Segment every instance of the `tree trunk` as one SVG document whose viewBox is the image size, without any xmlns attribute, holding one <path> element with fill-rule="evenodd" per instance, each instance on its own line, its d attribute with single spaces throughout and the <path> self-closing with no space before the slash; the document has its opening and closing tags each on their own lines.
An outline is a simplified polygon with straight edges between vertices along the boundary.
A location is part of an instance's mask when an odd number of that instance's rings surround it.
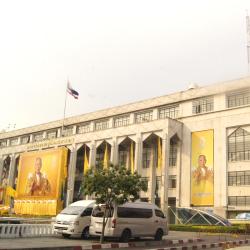
<svg viewBox="0 0 250 250">
<path fill-rule="evenodd" d="M 106 223 L 105 223 L 106 209 L 107 209 L 105 205 L 105 208 L 103 216 L 102 231 L 100 239 L 100 241 L 101 245 L 104 241 L 104 235 Z"/>
</svg>

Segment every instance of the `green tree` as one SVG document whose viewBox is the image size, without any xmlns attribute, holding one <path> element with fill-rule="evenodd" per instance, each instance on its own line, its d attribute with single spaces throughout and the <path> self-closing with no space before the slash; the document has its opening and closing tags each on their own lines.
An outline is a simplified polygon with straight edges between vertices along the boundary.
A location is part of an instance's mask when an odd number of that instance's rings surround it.
<svg viewBox="0 0 250 250">
<path fill-rule="evenodd" d="M 123 204 L 128 201 L 134 202 L 135 200 L 139 199 L 140 191 L 147 191 L 147 183 L 136 172 L 131 174 L 131 171 L 122 166 L 118 166 L 110 165 L 107 169 L 97 168 L 92 168 L 84 175 L 84 179 L 83 183 L 81 187 L 81 192 L 85 195 L 94 195 L 97 204 L 103 204 L 103 221 L 102 232 L 100 242 L 103 243 L 104 239 L 104 233 L 105 229 L 108 219 L 108 215 L 111 214 L 111 208 L 115 205 L 119 205 Z"/>
</svg>

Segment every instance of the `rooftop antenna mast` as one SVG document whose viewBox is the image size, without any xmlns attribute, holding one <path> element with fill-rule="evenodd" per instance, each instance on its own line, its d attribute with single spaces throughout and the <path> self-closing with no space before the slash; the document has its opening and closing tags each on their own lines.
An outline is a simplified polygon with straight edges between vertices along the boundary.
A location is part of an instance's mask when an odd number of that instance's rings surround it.
<svg viewBox="0 0 250 250">
<path fill-rule="evenodd" d="M 246 10 L 246 24 L 247 40 L 247 52 L 248 68 L 248 77 L 250 74 L 250 19 L 248 14 L 248 10 Z"/>
</svg>

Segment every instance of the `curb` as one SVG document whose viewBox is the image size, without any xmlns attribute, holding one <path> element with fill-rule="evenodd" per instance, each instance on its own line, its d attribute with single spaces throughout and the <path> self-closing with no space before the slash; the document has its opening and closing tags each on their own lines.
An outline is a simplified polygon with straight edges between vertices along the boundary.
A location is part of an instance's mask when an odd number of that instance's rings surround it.
<svg viewBox="0 0 250 250">
<path fill-rule="evenodd" d="M 160 245 L 165 246 L 167 245 L 168 246 L 180 244 L 185 244 L 190 243 L 201 242 L 204 240 L 197 238 L 199 239 L 176 240 L 164 240 L 159 242 L 159 241 L 138 242 L 121 243 L 117 243 L 99 244 L 95 244 L 77 247 L 74 248 L 74 250 L 83 250 L 102 249 L 113 249 L 122 248 L 141 247 L 159 246 Z M 159 249 L 163 249 L 165 248 L 161 248 Z"/>
<path fill-rule="evenodd" d="M 170 247 L 162 248 L 150 249 L 153 250 L 195 250 L 193 249 L 197 250 L 209 248 L 216 248 L 221 247 L 224 249 L 232 248 L 243 245 L 250 243 L 250 240 L 241 240 L 237 241 L 230 241 L 215 243 L 209 243 L 196 245 L 188 246 L 184 246 Z"/>
</svg>

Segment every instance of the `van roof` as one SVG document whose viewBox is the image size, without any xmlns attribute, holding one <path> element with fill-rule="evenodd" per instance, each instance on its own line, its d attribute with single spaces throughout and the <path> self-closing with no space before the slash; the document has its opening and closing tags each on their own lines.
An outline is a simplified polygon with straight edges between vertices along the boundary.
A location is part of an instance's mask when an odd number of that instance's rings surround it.
<svg viewBox="0 0 250 250">
<path fill-rule="evenodd" d="M 86 207 L 90 205 L 95 204 L 96 201 L 94 200 L 80 200 L 75 202 L 69 205 L 72 206 L 81 206 Z"/>
</svg>

